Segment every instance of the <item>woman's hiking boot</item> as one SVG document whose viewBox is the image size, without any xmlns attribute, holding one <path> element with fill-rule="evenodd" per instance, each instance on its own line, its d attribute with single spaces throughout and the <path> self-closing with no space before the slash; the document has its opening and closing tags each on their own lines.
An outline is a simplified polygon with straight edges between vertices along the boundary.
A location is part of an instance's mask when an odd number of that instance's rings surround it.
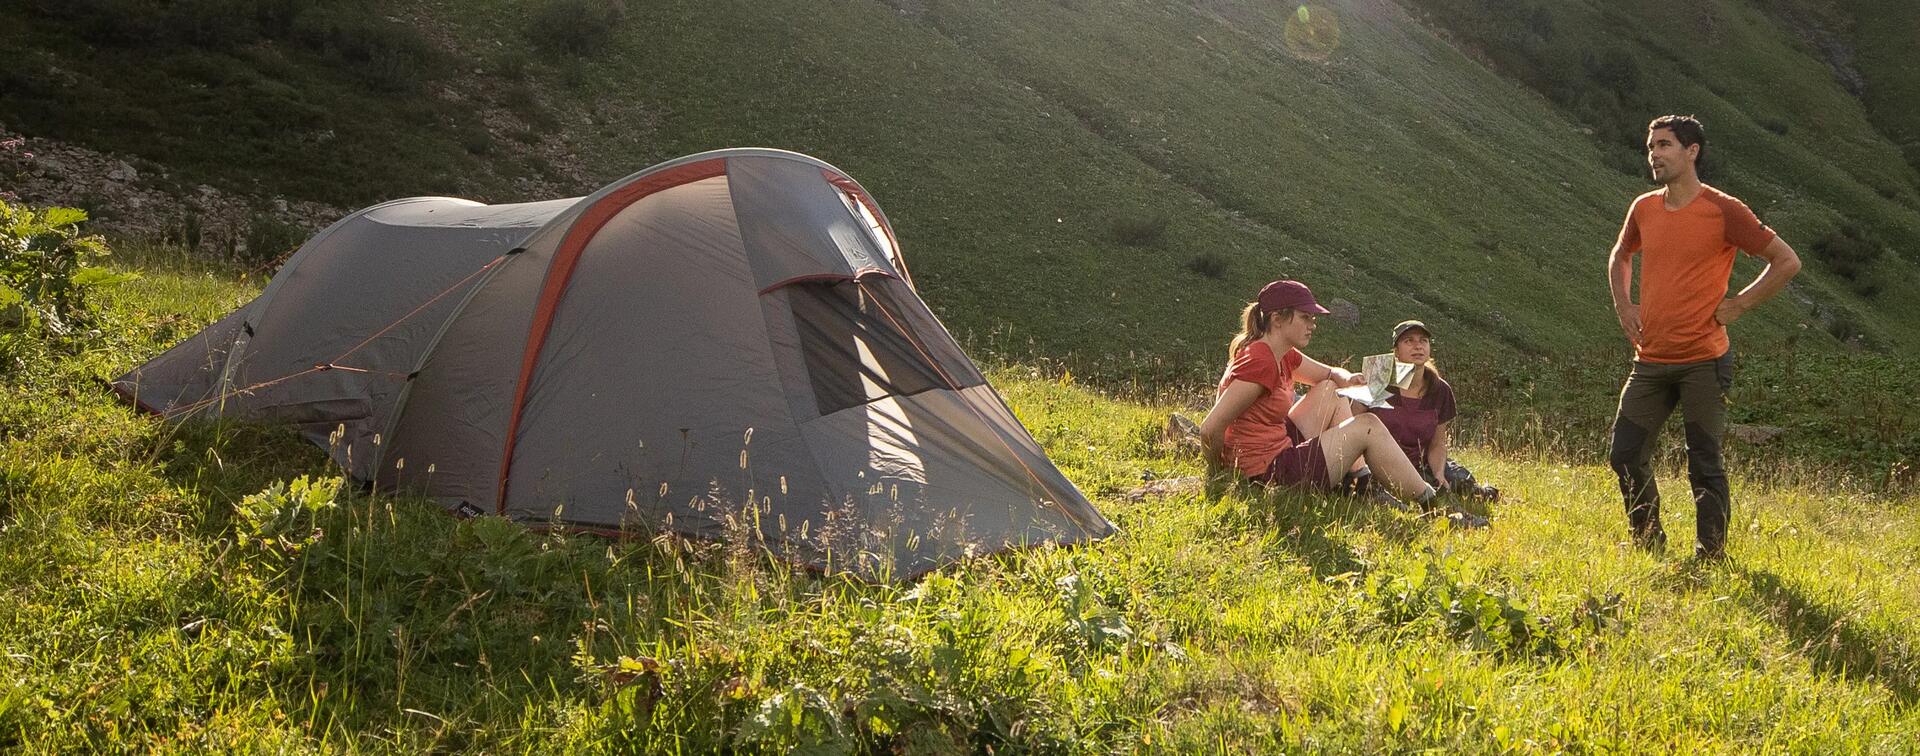
<svg viewBox="0 0 1920 756">
<path fill-rule="evenodd" d="M 1397 498 L 1383 487 L 1375 486 L 1370 488 L 1368 492 L 1363 498 L 1393 510 L 1403 512 L 1410 512 L 1414 511 L 1413 507 Z"/>
<path fill-rule="evenodd" d="M 1345 474 L 1339 484 L 1337 489 L 1340 494 L 1356 497 L 1365 497 L 1372 487 L 1372 475 L 1369 467 L 1363 466 L 1358 469 Z"/>
</svg>

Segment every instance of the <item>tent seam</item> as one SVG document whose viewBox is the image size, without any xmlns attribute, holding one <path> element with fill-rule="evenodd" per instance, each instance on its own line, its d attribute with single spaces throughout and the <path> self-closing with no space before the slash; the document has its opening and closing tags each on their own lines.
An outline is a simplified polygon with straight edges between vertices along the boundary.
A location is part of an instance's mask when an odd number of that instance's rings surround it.
<svg viewBox="0 0 1920 756">
<path fill-rule="evenodd" d="M 395 400 L 395 406 L 389 421 L 381 431 L 389 443 L 379 447 L 370 469 L 373 473 L 368 482 L 377 487 L 380 468 L 383 464 L 387 453 L 394 445 L 394 432 L 399 427 L 410 400 L 415 380 L 436 351 L 447 332 L 465 311 L 470 302 L 504 269 L 527 247 L 523 244 L 503 255 L 501 264 L 496 265 L 477 282 L 459 302 L 422 351 L 421 356 L 410 368 L 407 378 Z M 540 229 L 536 229 L 528 238 L 538 234 Z"/>
</svg>

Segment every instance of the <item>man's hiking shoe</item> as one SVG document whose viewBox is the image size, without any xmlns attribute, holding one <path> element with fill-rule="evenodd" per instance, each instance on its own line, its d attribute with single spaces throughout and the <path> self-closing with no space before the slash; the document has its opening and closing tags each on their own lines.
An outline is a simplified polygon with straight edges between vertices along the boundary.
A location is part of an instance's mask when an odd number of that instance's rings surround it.
<svg viewBox="0 0 1920 756">
<path fill-rule="evenodd" d="M 1394 496 L 1383 487 L 1372 487 L 1365 498 L 1393 510 L 1403 512 L 1412 512 L 1413 508 Z"/>
<path fill-rule="evenodd" d="M 1723 566 L 1730 563 L 1730 558 L 1724 550 L 1706 551 L 1697 549 L 1692 558 L 1693 563 L 1703 566 Z"/>
<path fill-rule="evenodd" d="M 1655 555 L 1664 554 L 1666 546 L 1666 537 L 1663 531 L 1656 530 L 1654 531 L 1635 533 L 1632 538 L 1634 546 L 1639 549 Z"/>
</svg>

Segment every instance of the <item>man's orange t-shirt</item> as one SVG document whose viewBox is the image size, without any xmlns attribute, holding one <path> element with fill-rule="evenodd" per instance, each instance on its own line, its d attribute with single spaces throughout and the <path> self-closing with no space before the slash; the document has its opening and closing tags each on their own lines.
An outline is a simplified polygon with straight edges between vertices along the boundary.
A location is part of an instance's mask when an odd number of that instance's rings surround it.
<svg viewBox="0 0 1920 756">
<path fill-rule="evenodd" d="M 1218 392 L 1224 392 L 1235 380 L 1246 381 L 1262 386 L 1267 391 L 1226 428 L 1224 443 L 1227 458 L 1247 477 L 1255 477 L 1266 473 L 1276 457 L 1294 444 L 1287 428 L 1288 413 L 1294 404 L 1294 373 L 1303 363 L 1305 356 L 1296 349 L 1290 349 L 1277 361 L 1267 343 L 1256 340 L 1240 349 L 1220 381 Z"/>
<path fill-rule="evenodd" d="M 1755 254 L 1770 244 L 1776 236 L 1743 202 L 1704 183 L 1698 196 L 1679 210 L 1666 210 L 1663 189 L 1642 194 L 1631 205 L 1618 239 L 1618 247 L 1629 257 L 1641 254 L 1639 295 L 1643 334 L 1636 351 L 1637 361 L 1671 364 L 1715 360 L 1727 352 L 1729 345 L 1725 327 L 1715 321 L 1715 312 L 1727 295 L 1736 249 Z"/>
</svg>

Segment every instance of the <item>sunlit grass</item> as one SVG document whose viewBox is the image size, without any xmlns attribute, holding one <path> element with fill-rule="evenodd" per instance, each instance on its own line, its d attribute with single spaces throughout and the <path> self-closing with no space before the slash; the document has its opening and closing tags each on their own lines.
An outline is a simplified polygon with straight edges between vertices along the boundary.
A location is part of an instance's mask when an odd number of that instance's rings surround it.
<svg viewBox="0 0 1920 756">
<path fill-rule="evenodd" d="M 132 413 L 87 380 L 127 368 L 187 332 L 167 318 L 203 323 L 251 288 L 211 274 L 149 271 L 147 285 L 116 295 L 100 350 L 15 366 L 0 404 L 0 569 L 10 576 L 0 611 L 0 744 L 32 750 L 237 749 L 778 751 L 812 744 L 834 750 L 1383 750 L 1900 751 L 1919 722 L 1920 503 L 1911 494 L 1829 489 L 1751 465 L 1736 468 L 1731 566 L 1699 567 L 1684 560 L 1692 520 L 1679 467 L 1661 470 L 1674 553 L 1654 556 L 1629 548 L 1615 485 L 1605 468 L 1509 448 L 1466 447 L 1459 456 L 1506 493 L 1490 530 L 1464 533 L 1360 503 L 1215 483 L 1203 492 L 1129 502 L 1119 496 L 1146 476 L 1202 475 L 1198 462 L 1158 437 L 1172 405 L 1109 399 L 1052 370 L 1007 365 L 990 376 L 1056 461 L 1123 530 L 1090 548 L 1040 548 L 968 561 L 909 583 L 878 585 L 793 571 L 742 528 L 719 542 L 542 535 L 494 518 L 457 521 L 427 504 L 341 490 L 322 452 L 284 433 L 241 427 L 168 427 Z"/>
</svg>

